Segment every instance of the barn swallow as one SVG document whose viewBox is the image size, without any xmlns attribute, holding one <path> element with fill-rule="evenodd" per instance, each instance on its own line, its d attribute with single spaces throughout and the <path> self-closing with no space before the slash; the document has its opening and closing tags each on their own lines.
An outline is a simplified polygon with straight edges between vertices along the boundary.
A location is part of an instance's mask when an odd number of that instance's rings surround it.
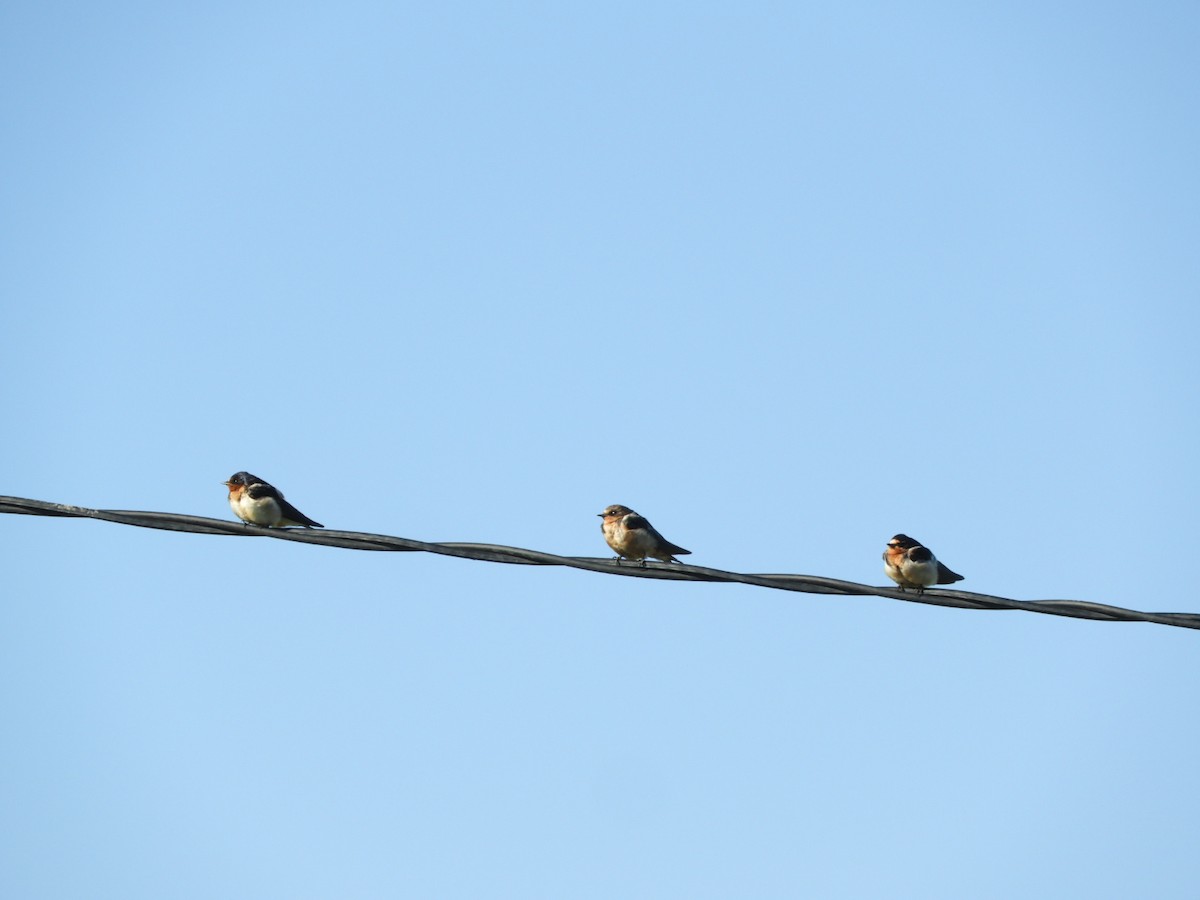
<svg viewBox="0 0 1200 900">
<path fill-rule="evenodd" d="M 308 527 L 323 527 L 321 524 L 307 517 L 286 500 L 281 492 L 264 480 L 244 471 L 232 475 L 224 484 L 229 488 L 229 503 L 235 515 L 246 523 L 269 527 L 303 526 Z"/>
<path fill-rule="evenodd" d="M 904 534 L 896 534 L 888 543 L 883 555 L 886 575 L 899 585 L 901 590 L 911 587 L 916 589 L 918 593 L 923 593 L 926 587 L 936 584 L 949 584 L 963 580 L 962 576 L 949 569 L 937 559 L 928 548 Z"/>
<path fill-rule="evenodd" d="M 687 555 L 691 552 L 667 541 L 645 518 L 623 505 L 610 505 L 599 515 L 602 519 L 602 532 L 610 548 L 618 554 L 616 558 L 619 564 L 622 558 L 639 561 L 644 568 L 647 557 L 667 562 L 679 562 L 674 555 Z"/>
</svg>

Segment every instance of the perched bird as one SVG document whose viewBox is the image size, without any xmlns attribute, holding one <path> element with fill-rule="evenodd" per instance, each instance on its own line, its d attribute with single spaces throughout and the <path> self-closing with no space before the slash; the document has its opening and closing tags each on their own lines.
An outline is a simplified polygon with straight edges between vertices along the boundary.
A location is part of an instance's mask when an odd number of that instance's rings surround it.
<svg viewBox="0 0 1200 900">
<path fill-rule="evenodd" d="M 309 527 L 324 527 L 306 516 L 284 499 L 283 494 L 270 484 L 248 472 L 242 471 L 233 475 L 224 483 L 229 489 L 229 503 L 236 516 L 247 523 L 268 527 L 302 526 Z"/>
<path fill-rule="evenodd" d="M 949 584 L 963 580 L 963 576 L 954 572 L 938 561 L 931 551 L 914 539 L 902 534 L 896 534 L 888 543 L 883 555 L 886 575 L 899 585 L 901 590 L 914 587 L 918 593 L 923 593 L 926 587 L 936 584 Z"/>
<path fill-rule="evenodd" d="M 612 550 L 617 553 L 618 565 L 621 558 L 640 561 L 644 567 L 648 557 L 667 562 L 679 562 L 674 555 L 690 555 L 689 551 L 667 541 L 645 518 L 623 505 L 610 505 L 599 515 L 602 519 L 602 531 L 606 541 Z"/>
</svg>

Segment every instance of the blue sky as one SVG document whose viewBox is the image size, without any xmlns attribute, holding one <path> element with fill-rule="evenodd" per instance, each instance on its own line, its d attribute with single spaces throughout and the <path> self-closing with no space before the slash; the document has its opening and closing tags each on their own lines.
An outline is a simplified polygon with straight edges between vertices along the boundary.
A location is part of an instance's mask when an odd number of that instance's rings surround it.
<svg viewBox="0 0 1200 900">
<path fill-rule="evenodd" d="M 272 480 L 304 512 L 329 526 L 432 540 L 496 542 L 573 555 L 606 555 L 595 514 L 612 502 L 635 507 L 702 565 L 752 572 L 799 572 L 880 584 L 883 543 L 899 530 L 924 540 L 977 591 L 1025 599 L 1085 599 L 1156 611 L 1200 611 L 1187 577 L 1197 539 L 1196 408 L 1200 209 L 1200 10 L 1192 4 L 647 4 L 375 4 L 11 4 L 0 11 L 1 182 L 0 251 L 5 494 L 81 505 L 230 517 L 221 481 L 242 468 Z M 0 516 L 6 565 L 0 571 L 0 895 L 25 898 L 613 897 L 1194 898 L 1197 890 L 1196 633 L 1180 629 L 933 608 L 878 598 L 831 598 L 137 529 L 98 522 Z"/>
</svg>

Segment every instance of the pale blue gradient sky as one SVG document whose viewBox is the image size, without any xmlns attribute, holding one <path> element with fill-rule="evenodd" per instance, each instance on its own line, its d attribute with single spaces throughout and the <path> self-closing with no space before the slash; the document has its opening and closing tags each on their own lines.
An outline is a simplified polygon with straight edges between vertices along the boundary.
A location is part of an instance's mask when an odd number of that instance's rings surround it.
<svg viewBox="0 0 1200 900">
<path fill-rule="evenodd" d="M 240 468 L 268 477 L 306 513 L 332 527 L 603 556 L 596 512 L 618 501 L 640 510 L 703 566 L 883 581 L 879 553 L 897 530 L 922 538 L 976 590 L 1016 597 L 1087 599 L 1158 611 L 1200 611 L 1190 575 L 1197 542 L 1197 335 L 1200 274 L 1200 8 L 1192 4 L 697 4 L 390 4 L 10 3 L 1 10 L 0 274 L 5 493 L 90 506 L 230 516 L 220 482 Z M 921 607 L 878 598 L 839 599 L 141 530 L 94 522 L 0 516 L 5 563 L 0 588 L 0 896 L 19 898 L 623 897 L 1194 898 L 1200 888 L 1196 703 L 1200 635 L 1175 629 Z"/>
</svg>

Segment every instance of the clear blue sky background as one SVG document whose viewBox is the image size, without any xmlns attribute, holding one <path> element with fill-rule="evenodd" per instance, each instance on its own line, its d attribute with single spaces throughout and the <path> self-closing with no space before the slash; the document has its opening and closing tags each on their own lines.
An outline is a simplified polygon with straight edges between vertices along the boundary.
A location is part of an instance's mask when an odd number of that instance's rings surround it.
<svg viewBox="0 0 1200 900">
<path fill-rule="evenodd" d="M 703 565 L 753 572 L 802 572 L 880 584 L 883 542 L 900 530 L 924 540 L 976 590 L 1025 599 L 1073 597 L 1160 611 L 1200 611 L 1192 577 L 1197 543 L 1197 336 L 1200 275 L 1200 7 L 1193 3 L 493 4 L 7 3 L 0 12 L 3 493 L 81 505 L 231 517 L 220 482 L 240 468 L 262 475 L 329 527 L 605 556 L 595 513 L 611 502 L 634 506 Z M 137 529 L 90 521 L 0 516 L 0 896 L 15 898 L 1119 898 L 1200 896 L 1196 631 L 608 576 Z"/>
</svg>

